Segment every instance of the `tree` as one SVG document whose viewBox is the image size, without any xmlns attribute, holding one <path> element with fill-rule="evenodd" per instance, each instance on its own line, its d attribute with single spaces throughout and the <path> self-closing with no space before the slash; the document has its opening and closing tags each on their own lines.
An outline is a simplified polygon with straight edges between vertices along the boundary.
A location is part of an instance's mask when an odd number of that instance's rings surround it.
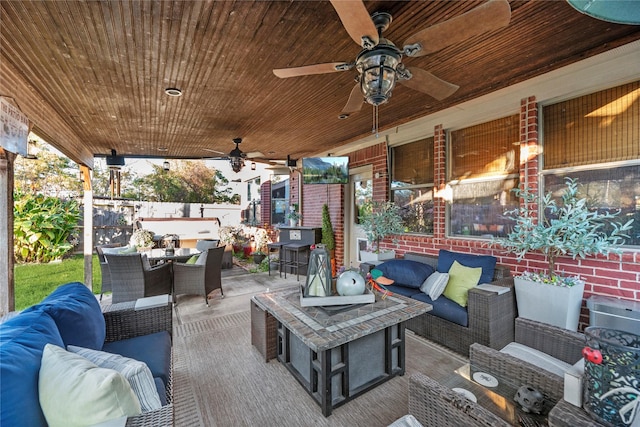
<svg viewBox="0 0 640 427">
<path fill-rule="evenodd" d="M 225 187 L 229 182 L 220 171 L 206 166 L 204 162 L 196 161 L 173 160 L 171 170 L 165 171 L 161 166 L 153 165 L 153 173 L 134 180 L 135 198 L 152 201 L 195 203 L 230 203 L 239 204 L 239 195 L 233 194 L 231 188 Z"/>
<path fill-rule="evenodd" d="M 79 167 L 65 156 L 58 154 L 36 136 L 29 140 L 29 154 L 34 154 L 37 158 L 26 158 L 17 156 L 14 167 L 14 183 L 16 192 L 26 194 L 42 194 L 53 197 L 79 197 L 82 193 L 82 184 L 79 177 Z"/>
</svg>

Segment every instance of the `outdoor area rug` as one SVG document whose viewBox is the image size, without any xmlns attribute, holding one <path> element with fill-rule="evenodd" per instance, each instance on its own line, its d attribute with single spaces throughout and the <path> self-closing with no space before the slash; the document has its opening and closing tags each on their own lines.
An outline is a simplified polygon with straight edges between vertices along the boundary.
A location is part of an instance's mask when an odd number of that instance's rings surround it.
<svg viewBox="0 0 640 427">
<path fill-rule="evenodd" d="M 408 377 L 415 372 L 422 372 L 437 380 L 444 380 L 469 360 L 406 331 L 406 375 L 392 379 L 336 409 L 326 419 L 321 413 L 320 408 L 288 371 L 275 359 L 267 363 L 250 343 L 250 311 L 242 312 L 174 326 L 174 398 L 176 426 L 341 426 L 386 426 L 407 413 L 408 403 Z"/>
</svg>

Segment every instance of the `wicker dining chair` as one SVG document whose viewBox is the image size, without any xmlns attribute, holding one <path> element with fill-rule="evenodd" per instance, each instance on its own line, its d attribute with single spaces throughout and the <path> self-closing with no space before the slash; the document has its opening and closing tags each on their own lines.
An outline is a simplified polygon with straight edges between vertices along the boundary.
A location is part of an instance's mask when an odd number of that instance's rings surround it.
<svg viewBox="0 0 640 427">
<path fill-rule="evenodd" d="M 220 241 L 216 239 L 210 239 L 206 240 L 198 240 L 196 244 L 196 249 L 200 250 L 198 251 L 203 251 L 207 249 L 214 248 L 218 247 Z"/>
<path fill-rule="evenodd" d="M 199 295 L 204 296 L 206 304 L 208 305 L 208 295 L 216 289 L 220 289 L 222 297 L 224 297 L 221 284 L 221 279 L 222 259 L 225 248 L 223 245 L 215 248 L 206 249 L 201 253 L 195 264 L 177 263 L 173 263 L 174 277 L 174 303 L 177 295 L 182 294 Z"/>
<path fill-rule="evenodd" d="M 100 300 L 102 300 L 102 297 L 105 292 L 111 292 L 112 290 L 110 271 L 104 255 L 106 252 L 115 253 L 121 250 L 124 246 L 117 244 L 105 244 L 103 245 L 97 245 L 95 249 L 98 256 L 101 273 L 101 283 Z"/>
<path fill-rule="evenodd" d="M 158 265 L 151 267 L 146 256 L 140 253 L 124 254 L 114 254 L 104 253 L 109 268 L 112 288 L 112 303 L 116 303 L 130 301 L 134 301 L 140 298 L 171 293 L 171 265 L 167 263 Z"/>
</svg>

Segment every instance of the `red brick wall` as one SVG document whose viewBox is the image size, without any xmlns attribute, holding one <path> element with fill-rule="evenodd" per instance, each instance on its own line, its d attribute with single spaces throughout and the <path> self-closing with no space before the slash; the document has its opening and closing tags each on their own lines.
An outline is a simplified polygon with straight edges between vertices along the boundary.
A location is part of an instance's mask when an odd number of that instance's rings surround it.
<svg viewBox="0 0 640 427">
<path fill-rule="evenodd" d="M 627 250 L 621 255 L 612 255 L 608 257 L 591 257 L 585 260 L 574 260 L 565 257 L 557 260 L 557 270 L 578 274 L 586 281 L 584 299 L 596 294 L 640 300 L 640 251 Z M 547 269 L 542 255 L 530 255 L 518 263 L 515 256 L 505 254 L 498 248 L 489 248 L 486 240 L 457 238 L 447 238 L 446 233 L 446 201 L 436 197 L 434 201 L 434 236 L 405 235 L 395 236 L 398 240 L 397 246 L 389 239 L 381 243 L 382 248 L 394 248 L 400 256 L 406 252 L 417 252 L 437 255 L 439 249 L 478 254 L 490 254 L 497 257 L 499 263 L 510 266 L 514 274 L 529 269 Z M 520 177 L 522 186 L 526 185 L 532 191 L 539 191 L 539 155 L 541 151 L 539 144 L 539 107 L 534 96 L 520 100 L 520 132 L 521 154 Z M 387 147 L 385 142 L 349 154 L 351 168 L 372 164 L 374 174 L 379 173 L 379 177 L 373 180 L 374 200 L 387 200 L 389 173 L 387 165 Z M 327 201 L 326 186 L 306 186 L 303 191 L 305 203 L 305 225 L 321 225 L 321 205 Z M 434 128 L 435 185 L 440 191 L 446 186 L 446 140 L 445 123 Z M 342 186 L 335 186 L 341 190 L 330 189 L 332 219 L 340 252 L 335 255 L 342 260 L 344 243 L 343 216 L 344 192 Z M 588 311 L 583 303 L 580 329 L 588 325 Z M 538 205 L 531 205 L 531 209 L 537 213 Z"/>
<path fill-rule="evenodd" d="M 344 220 L 345 186 L 337 184 L 327 185 L 310 184 L 302 186 L 303 201 L 302 208 L 304 226 L 322 227 L 322 205 L 328 204 L 335 237 L 336 245 L 335 259 L 344 260 Z M 354 168 L 371 164 L 374 176 L 373 181 L 373 196 L 375 200 L 386 200 L 388 196 L 387 154 L 386 143 L 382 143 L 349 154 L 349 167 Z M 379 177 L 375 178 L 375 173 L 379 173 Z"/>
<path fill-rule="evenodd" d="M 325 184 L 308 184 L 303 186 L 303 222 L 304 226 L 317 227 L 322 227 L 322 208 L 324 204 L 328 205 L 332 224 L 334 231 L 336 247 L 336 252 L 335 256 L 337 260 L 343 260 L 344 250 L 344 185 L 336 184 L 327 185 Z"/>
<path fill-rule="evenodd" d="M 271 181 L 266 181 L 261 184 L 260 193 L 261 201 L 260 224 L 266 228 L 271 225 Z"/>
</svg>

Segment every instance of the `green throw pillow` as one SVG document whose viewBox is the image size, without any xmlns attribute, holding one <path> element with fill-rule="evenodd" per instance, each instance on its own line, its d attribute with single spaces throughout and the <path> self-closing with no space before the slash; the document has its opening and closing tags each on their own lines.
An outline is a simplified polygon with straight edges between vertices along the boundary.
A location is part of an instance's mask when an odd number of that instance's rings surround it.
<svg viewBox="0 0 640 427">
<path fill-rule="evenodd" d="M 197 261 L 199 257 L 199 254 L 198 254 L 191 256 L 186 262 L 186 264 L 195 264 Z"/>
<path fill-rule="evenodd" d="M 478 285 L 482 272 L 482 267 L 473 268 L 464 266 L 456 261 L 454 261 L 449 271 L 449 280 L 443 294 L 447 298 L 455 302 L 463 307 L 467 307 L 468 297 L 468 290 Z"/>
<path fill-rule="evenodd" d="M 131 246 L 124 249 L 121 251 L 119 252 L 122 254 L 128 254 L 135 253 L 137 252 L 137 248 L 135 246 Z"/>
</svg>

